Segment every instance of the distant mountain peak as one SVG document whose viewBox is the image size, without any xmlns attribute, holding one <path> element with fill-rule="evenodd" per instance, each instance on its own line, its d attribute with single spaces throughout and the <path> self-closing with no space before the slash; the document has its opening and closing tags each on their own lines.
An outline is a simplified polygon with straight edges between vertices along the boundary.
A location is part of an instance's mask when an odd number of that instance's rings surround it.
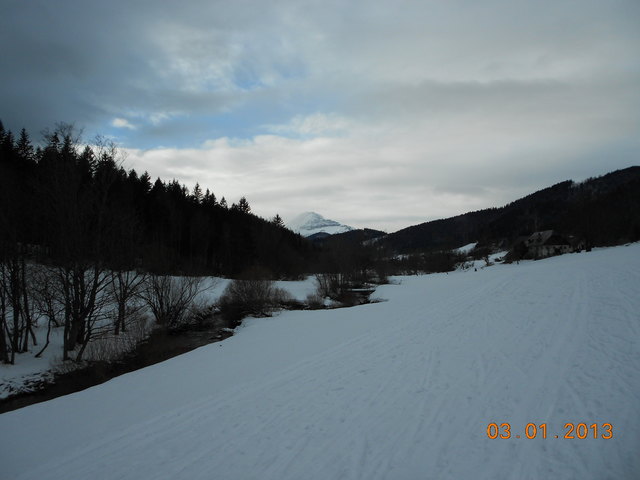
<svg viewBox="0 0 640 480">
<path fill-rule="evenodd" d="M 351 226 L 345 225 L 333 220 L 324 218 L 323 216 L 315 212 L 309 211 L 311 212 L 305 212 L 295 217 L 287 223 L 287 227 L 293 231 L 305 237 L 308 237 L 323 232 L 330 235 L 347 232 L 354 229 Z"/>
</svg>

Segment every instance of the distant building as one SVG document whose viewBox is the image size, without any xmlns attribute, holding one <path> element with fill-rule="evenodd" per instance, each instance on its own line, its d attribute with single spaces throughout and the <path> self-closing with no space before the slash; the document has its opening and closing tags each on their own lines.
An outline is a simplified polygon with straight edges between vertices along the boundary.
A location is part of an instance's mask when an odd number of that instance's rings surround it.
<svg viewBox="0 0 640 480">
<path fill-rule="evenodd" d="M 583 242 L 579 241 L 576 237 L 563 235 L 551 230 L 547 230 L 534 233 L 523 242 L 526 249 L 526 256 L 535 259 L 564 254 L 582 250 L 584 246 Z"/>
</svg>

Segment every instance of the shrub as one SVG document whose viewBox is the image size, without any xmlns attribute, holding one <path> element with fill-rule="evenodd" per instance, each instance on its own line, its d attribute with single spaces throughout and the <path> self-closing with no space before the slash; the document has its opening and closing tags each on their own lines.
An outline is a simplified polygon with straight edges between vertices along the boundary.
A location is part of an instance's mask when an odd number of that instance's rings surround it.
<svg viewBox="0 0 640 480">
<path fill-rule="evenodd" d="M 287 291 L 275 287 L 273 280 L 267 279 L 264 270 L 252 269 L 240 278 L 232 281 L 228 285 L 219 300 L 219 306 L 222 313 L 227 318 L 238 323 L 244 316 L 254 316 L 259 317 L 270 316 L 273 311 L 291 302 L 291 298 Z"/>
<path fill-rule="evenodd" d="M 187 321 L 191 310 L 197 297 L 207 288 L 200 277 L 173 277 L 165 275 L 150 275 L 146 281 L 145 288 L 141 291 L 140 296 L 148 306 L 159 325 L 174 329 Z"/>
<path fill-rule="evenodd" d="M 149 326 L 147 323 L 147 317 L 137 310 L 129 315 L 127 319 L 128 329 L 118 335 L 108 334 L 92 339 L 87 348 L 85 357 L 89 360 L 111 362 L 121 359 L 128 353 L 133 351 L 139 343 L 146 339 L 149 335 Z"/>
<path fill-rule="evenodd" d="M 340 301 L 348 291 L 350 287 L 350 282 L 345 274 L 337 273 L 325 273 L 316 275 L 317 290 L 317 294 L 323 298 L 329 298 L 333 300 Z"/>
<path fill-rule="evenodd" d="M 325 307 L 324 302 L 324 297 L 317 292 L 315 293 L 310 293 L 306 298 L 306 304 L 309 309 L 313 310 L 322 309 Z"/>
</svg>

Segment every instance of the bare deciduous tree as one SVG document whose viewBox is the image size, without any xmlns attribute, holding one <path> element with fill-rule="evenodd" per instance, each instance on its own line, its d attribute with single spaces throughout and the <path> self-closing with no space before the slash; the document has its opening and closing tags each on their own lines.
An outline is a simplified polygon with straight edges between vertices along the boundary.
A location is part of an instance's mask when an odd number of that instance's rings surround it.
<svg viewBox="0 0 640 480">
<path fill-rule="evenodd" d="M 348 276 L 343 273 L 322 273 L 315 276 L 318 294 L 324 298 L 329 298 L 333 300 L 340 300 L 348 290 L 350 286 L 350 282 Z"/>
<path fill-rule="evenodd" d="M 145 285 L 146 274 L 142 272 L 134 270 L 116 271 L 111 272 L 111 277 L 110 290 L 116 304 L 116 317 L 114 323 L 114 334 L 117 335 L 122 331 L 126 331 L 127 327 L 127 318 L 132 316 L 142 307 L 139 305 L 133 305 L 133 300 L 137 298 L 140 290 Z"/>
<path fill-rule="evenodd" d="M 105 326 L 106 312 L 106 306 L 108 302 L 108 289 L 110 282 L 110 277 L 101 269 L 89 264 L 75 263 L 56 268 L 56 278 L 59 283 L 58 289 L 62 291 L 64 302 L 64 335 L 63 360 L 69 359 L 69 352 L 75 350 L 79 343 L 81 346 L 76 356 L 76 361 L 80 361 L 88 342 L 97 335 L 104 332 L 109 325 Z"/>
<path fill-rule="evenodd" d="M 56 287 L 57 285 L 54 270 L 43 265 L 35 264 L 32 268 L 30 279 L 35 308 L 35 314 L 42 318 L 46 318 L 47 322 L 47 331 L 44 345 L 35 356 L 39 358 L 49 345 L 50 341 L 50 336 L 52 328 L 61 326 L 61 317 L 64 311 L 64 306 L 60 299 L 60 293 Z"/>
<path fill-rule="evenodd" d="M 186 322 L 189 313 L 197 296 L 210 287 L 204 284 L 202 277 L 175 277 L 167 275 L 158 275 L 154 274 L 147 277 L 144 288 L 140 291 L 140 296 L 148 306 L 158 324 L 168 328 L 175 328 Z"/>
<path fill-rule="evenodd" d="M 8 326 L 6 321 L 7 317 L 7 299 L 5 290 L 0 285 L 0 360 L 4 363 L 10 363 L 9 352 L 9 348 L 7 340 Z M 4 276 L 4 265 L 0 263 L 0 278 Z"/>
<path fill-rule="evenodd" d="M 0 263 L 0 287 L 3 291 L 2 304 L 2 314 L 3 322 L 8 337 L 11 353 L 9 362 L 14 363 L 16 353 L 25 352 L 29 347 L 29 338 L 31 338 L 34 345 L 38 345 L 33 328 L 32 306 L 27 283 L 27 265 L 23 254 L 14 249 L 11 255 L 5 256 Z M 6 307 L 10 307 L 12 322 L 8 322 L 9 309 Z"/>
</svg>

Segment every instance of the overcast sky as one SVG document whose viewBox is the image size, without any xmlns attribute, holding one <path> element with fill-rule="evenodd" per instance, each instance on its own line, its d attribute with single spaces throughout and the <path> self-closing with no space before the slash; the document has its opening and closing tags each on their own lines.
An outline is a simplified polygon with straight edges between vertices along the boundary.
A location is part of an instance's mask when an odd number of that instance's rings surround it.
<svg viewBox="0 0 640 480">
<path fill-rule="evenodd" d="M 112 138 L 128 155 L 124 166 L 168 180 L 177 178 L 191 188 L 196 182 L 232 203 L 245 194 L 255 213 L 268 218 L 278 213 L 286 219 L 309 209 L 349 225 L 394 231 L 406 226 L 505 203 L 565 179 L 582 179 L 640 163 L 640 2 L 636 0 L 469 0 L 411 1 L 197 0 L 169 1 L 147 0 L 0 0 L 0 120 L 15 133 L 25 126 L 37 141 L 41 130 L 63 121 L 82 127 L 87 141 L 97 133 Z"/>
</svg>

